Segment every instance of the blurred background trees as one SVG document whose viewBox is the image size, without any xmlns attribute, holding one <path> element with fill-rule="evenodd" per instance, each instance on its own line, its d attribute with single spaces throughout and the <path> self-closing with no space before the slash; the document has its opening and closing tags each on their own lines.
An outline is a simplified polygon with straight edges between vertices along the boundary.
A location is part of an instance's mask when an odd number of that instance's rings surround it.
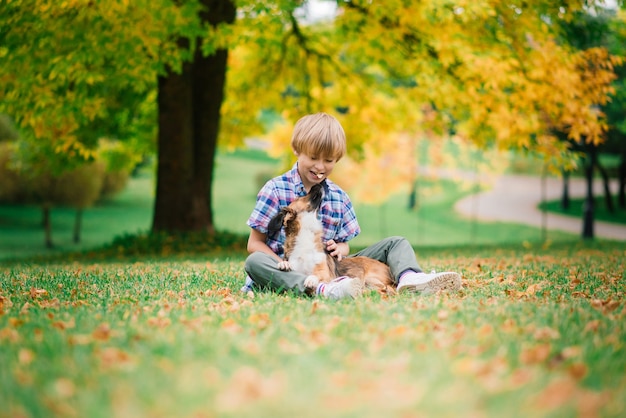
<svg viewBox="0 0 626 418">
<path fill-rule="evenodd" d="M 213 231 L 211 188 L 216 146 L 241 147 L 247 138 L 262 137 L 272 153 L 290 163 L 289 135 L 292 124 L 306 112 L 327 111 L 338 116 L 349 137 L 349 155 L 335 178 L 363 201 L 380 202 L 400 188 L 410 188 L 421 165 L 438 166 L 444 159 L 442 142 L 449 139 L 473 156 L 476 150 L 515 150 L 539 156 L 558 171 L 575 167 L 583 144 L 594 147 L 611 143 L 622 152 L 621 177 L 623 183 L 623 77 L 624 14 L 621 1 L 607 12 L 602 1 L 526 1 L 522 6 L 503 0 L 490 2 L 390 1 L 338 1 L 335 18 L 316 22 L 307 19 L 305 1 L 206 0 L 160 1 L 15 0 L 0 3 L 0 111 L 14 120 L 20 135 L 10 165 L 41 179 L 48 173 L 55 179 L 97 162 L 101 137 L 121 141 L 139 161 L 152 153 L 157 153 L 157 179 L 153 231 Z M 53 185 L 41 181 L 37 200 L 52 201 Z M 601 36 L 588 40 L 582 34 L 596 26 Z M 76 207 L 89 207 L 89 199 L 74 199 Z M 108 170 L 115 171 L 116 163 L 109 163 Z"/>
</svg>

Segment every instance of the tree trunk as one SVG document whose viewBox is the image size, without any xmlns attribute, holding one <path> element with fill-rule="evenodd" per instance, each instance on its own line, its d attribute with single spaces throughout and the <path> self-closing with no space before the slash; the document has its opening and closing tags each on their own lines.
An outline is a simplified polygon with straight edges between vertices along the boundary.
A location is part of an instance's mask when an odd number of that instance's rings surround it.
<svg viewBox="0 0 626 418">
<path fill-rule="evenodd" d="M 570 173 L 566 171 L 563 171 L 563 189 L 562 193 L 561 206 L 564 211 L 570 210 L 569 209 L 570 205 L 570 201 L 569 184 Z"/>
<path fill-rule="evenodd" d="M 77 244 L 80 243 L 80 239 L 82 222 L 83 209 L 80 208 L 76 210 L 76 213 L 73 232 L 73 242 Z"/>
<path fill-rule="evenodd" d="M 159 122 L 157 180 L 153 226 L 153 230 L 178 231 L 191 230 L 190 214 L 191 200 L 191 185 L 193 178 L 192 156 L 193 152 L 193 139 L 191 90 L 190 63 L 184 63 L 181 74 L 177 74 L 171 71 L 165 76 L 160 76 L 158 80 L 158 102 Z"/>
<path fill-rule="evenodd" d="M 596 161 L 596 166 L 602 177 L 603 181 L 603 185 L 605 201 L 606 207 L 609 213 L 614 214 L 615 210 L 610 189 L 610 181 L 609 176 L 605 168 L 601 165 L 599 161 Z"/>
<path fill-rule="evenodd" d="M 50 210 L 50 206 L 45 203 L 42 207 L 42 220 L 44 232 L 45 237 L 44 238 L 45 247 L 50 249 L 53 248 L 52 232 L 51 227 Z"/>
<path fill-rule="evenodd" d="M 593 183 L 593 176 L 596 157 L 596 146 L 590 143 L 588 146 L 586 166 L 585 172 L 586 176 L 587 188 L 586 197 L 583 208 L 583 225 L 582 238 L 587 239 L 594 239 L 594 206 Z"/>
<path fill-rule="evenodd" d="M 214 232 L 211 195 L 214 161 L 218 137 L 221 105 L 223 100 L 226 72 L 227 50 L 220 50 L 209 56 L 203 56 L 200 43 L 195 53 L 193 62 L 184 64 L 180 75 L 170 70 L 167 75 L 159 78 L 159 91 L 158 98 L 159 118 L 157 186 L 152 231 L 203 231 Z M 201 0 L 206 9 L 200 15 L 202 20 L 214 26 L 223 22 L 232 23 L 235 17 L 235 5 L 229 0 Z M 185 48 L 189 43 L 181 40 L 181 47 Z"/>
<path fill-rule="evenodd" d="M 621 160 L 619 167 L 618 191 L 618 204 L 620 209 L 626 209 L 626 151 L 622 151 Z"/>
</svg>

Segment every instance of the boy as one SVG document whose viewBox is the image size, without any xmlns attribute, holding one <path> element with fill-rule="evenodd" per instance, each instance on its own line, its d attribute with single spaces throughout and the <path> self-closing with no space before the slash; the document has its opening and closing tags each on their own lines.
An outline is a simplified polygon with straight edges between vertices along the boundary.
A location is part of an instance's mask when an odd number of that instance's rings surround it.
<svg viewBox="0 0 626 418">
<path fill-rule="evenodd" d="M 328 178 L 337 163 L 346 153 L 346 138 L 343 128 L 335 118 L 325 113 L 318 113 L 302 117 L 295 125 L 292 137 L 291 145 L 297 161 L 291 170 L 267 182 L 258 194 L 256 204 L 247 222 L 251 229 L 247 247 L 249 255 L 245 263 L 245 269 L 248 275 L 242 291 L 246 292 L 256 287 L 267 288 L 278 291 L 291 290 L 304 294 L 305 275 L 292 271 L 281 271 L 276 266 L 284 255 L 285 234 L 283 230 L 276 236 L 268 236 L 268 223 L 279 211 L 298 197 L 306 195 L 314 184 L 320 183 L 324 184 L 324 197 L 319 213 L 324 229 L 324 238 L 327 252 L 338 259 L 349 256 L 349 241 L 360 233 L 360 228 L 349 196 Z M 397 291 L 402 292 L 418 292 L 431 293 L 440 290 L 458 290 L 462 284 L 459 274 L 452 272 L 425 274 L 416 260 L 414 251 L 408 241 L 401 237 L 389 237 L 355 254 L 376 259 L 388 265 L 397 283 Z M 315 294 L 333 299 L 354 298 L 359 288 L 355 278 L 341 277 L 329 283 L 319 285 Z"/>
</svg>

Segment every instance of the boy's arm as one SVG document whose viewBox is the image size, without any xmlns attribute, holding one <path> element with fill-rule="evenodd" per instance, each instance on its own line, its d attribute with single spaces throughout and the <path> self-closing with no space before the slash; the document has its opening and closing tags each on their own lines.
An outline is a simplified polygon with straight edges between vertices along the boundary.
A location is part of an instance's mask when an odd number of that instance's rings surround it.
<svg viewBox="0 0 626 418">
<path fill-rule="evenodd" d="M 251 228 L 249 237 L 247 245 L 247 249 L 248 253 L 251 253 L 259 251 L 270 255 L 274 257 L 278 262 L 282 261 L 280 257 L 274 253 L 270 247 L 266 243 L 266 235 L 252 228 Z"/>
</svg>

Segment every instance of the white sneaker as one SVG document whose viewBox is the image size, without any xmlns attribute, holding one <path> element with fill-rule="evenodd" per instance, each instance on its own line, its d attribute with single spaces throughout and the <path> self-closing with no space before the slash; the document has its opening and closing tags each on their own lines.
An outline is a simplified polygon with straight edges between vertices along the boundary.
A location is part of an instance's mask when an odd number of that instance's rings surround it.
<svg viewBox="0 0 626 418">
<path fill-rule="evenodd" d="M 355 298 L 363 293 L 363 284 L 361 280 L 355 278 L 351 278 L 346 276 L 342 276 L 328 283 L 325 283 L 322 291 L 322 295 L 331 299 Z"/>
<path fill-rule="evenodd" d="M 461 287 L 461 277 L 458 273 L 452 272 L 438 272 L 432 271 L 430 274 L 421 272 L 419 273 L 410 273 L 403 276 L 397 288 L 398 293 L 411 292 L 419 292 L 423 294 L 430 294 L 442 291 L 458 291 Z"/>
</svg>

